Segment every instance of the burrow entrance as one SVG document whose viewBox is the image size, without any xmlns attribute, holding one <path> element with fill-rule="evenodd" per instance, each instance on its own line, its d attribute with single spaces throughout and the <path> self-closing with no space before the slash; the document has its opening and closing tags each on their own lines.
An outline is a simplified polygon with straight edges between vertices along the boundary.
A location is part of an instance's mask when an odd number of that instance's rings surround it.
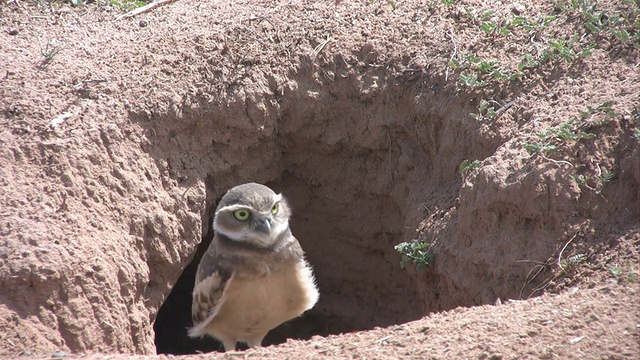
<svg viewBox="0 0 640 360">
<path fill-rule="evenodd" d="M 260 116 L 274 119 L 265 126 L 274 130 L 261 138 L 265 127 L 242 106 L 236 110 L 232 107 L 190 114 L 194 118 L 176 120 L 155 129 L 159 139 L 171 139 L 166 156 L 188 170 L 192 161 L 201 168 L 210 160 L 207 171 L 209 222 L 217 198 L 233 185 L 249 181 L 264 183 L 287 197 L 294 210 L 291 226 L 314 269 L 321 294 L 319 303 L 302 317 L 285 324 L 274 330 L 265 338 L 264 345 L 282 343 L 288 338 L 307 339 L 314 335 L 327 335 L 401 323 L 416 319 L 431 311 L 439 310 L 433 301 L 425 301 L 424 296 L 440 297 L 437 287 L 425 293 L 414 273 L 400 268 L 400 257 L 393 245 L 415 238 L 417 226 L 430 210 L 452 207 L 461 185 L 457 169 L 462 159 L 486 157 L 493 149 L 480 147 L 470 134 L 474 132 L 464 120 L 465 109 L 459 102 L 445 100 L 417 85 L 398 82 L 383 85 L 378 78 L 375 93 L 363 92 L 362 83 L 336 81 L 320 87 L 314 82 L 289 84 L 295 91 L 274 91 L 288 95 L 277 99 L 277 115 L 265 110 Z M 210 231 L 205 235 L 192 263 L 186 268 L 159 312 L 154 325 L 157 353 L 185 354 L 220 349 L 216 341 L 188 339 L 185 329 L 191 325 L 191 295 L 197 262 L 213 237 Z M 234 141 L 252 137 L 251 126 L 257 128 L 256 138 L 244 146 Z M 364 83 L 372 84 L 370 79 L 359 79 Z"/>
<path fill-rule="evenodd" d="M 407 273 L 399 267 L 399 257 L 393 252 L 393 245 L 402 239 L 402 211 L 388 196 L 380 199 L 367 198 L 338 201 L 340 196 L 332 199 L 316 194 L 311 196 L 298 194 L 308 191 L 307 187 L 289 174 L 283 174 L 283 184 L 266 184 L 278 192 L 287 191 L 288 198 L 296 212 L 291 225 L 294 233 L 300 240 L 314 269 L 321 292 L 321 299 L 317 306 L 300 317 L 284 324 L 270 332 L 264 340 L 264 346 L 285 342 L 288 338 L 307 339 L 315 335 L 322 336 L 400 323 L 419 318 L 424 312 L 415 283 Z M 154 325 L 157 353 L 185 354 L 221 350 L 220 343 L 210 339 L 189 339 L 184 330 L 191 325 L 191 292 L 193 288 L 196 269 L 202 255 L 212 240 L 213 234 L 212 230 L 203 239 L 193 260 L 184 271 L 161 309 Z M 382 212 L 380 218 L 371 215 Z"/>
</svg>

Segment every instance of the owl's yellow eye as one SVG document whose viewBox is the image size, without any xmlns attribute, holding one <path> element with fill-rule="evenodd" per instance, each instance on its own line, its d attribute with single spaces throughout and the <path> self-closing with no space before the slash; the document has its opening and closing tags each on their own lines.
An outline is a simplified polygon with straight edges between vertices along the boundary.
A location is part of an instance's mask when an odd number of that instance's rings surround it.
<svg viewBox="0 0 640 360">
<path fill-rule="evenodd" d="M 275 215 L 276 214 L 278 213 L 279 209 L 279 203 L 275 203 L 272 208 L 271 211 L 271 213 Z"/>
<path fill-rule="evenodd" d="M 240 209 L 242 210 L 237 210 L 233 213 L 235 218 L 239 221 L 245 221 L 249 219 L 250 213 L 249 211 L 245 209 Z"/>
</svg>

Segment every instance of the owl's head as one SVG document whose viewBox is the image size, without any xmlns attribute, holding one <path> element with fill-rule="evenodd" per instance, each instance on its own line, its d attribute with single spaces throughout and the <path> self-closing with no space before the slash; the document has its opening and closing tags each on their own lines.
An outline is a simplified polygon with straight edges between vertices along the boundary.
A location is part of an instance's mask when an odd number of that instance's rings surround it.
<svg viewBox="0 0 640 360">
<path fill-rule="evenodd" d="M 213 226 L 216 233 L 223 235 L 234 241 L 243 242 L 262 248 L 267 248 L 273 245 L 281 234 L 288 230 L 289 226 L 290 209 L 285 199 L 281 195 L 277 194 L 268 187 L 255 183 L 248 183 L 231 188 L 222 198 L 216 210 Z"/>
</svg>

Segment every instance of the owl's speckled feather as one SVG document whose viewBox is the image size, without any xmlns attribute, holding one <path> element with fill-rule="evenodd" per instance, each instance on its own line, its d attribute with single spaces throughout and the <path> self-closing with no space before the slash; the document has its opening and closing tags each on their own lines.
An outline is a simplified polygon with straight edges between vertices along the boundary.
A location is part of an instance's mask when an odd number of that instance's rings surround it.
<svg viewBox="0 0 640 360">
<path fill-rule="evenodd" d="M 304 259 L 304 252 L 290 230 L 288 221 L 291 214 L 286 200 L 264 185 L 250 183 L 235 187 L 228 191 L 219 203 L 214 220 L 214 238 L 199 264 L 193 292 L 192 314 L 194 325 L 188 332 L 191 337 L 210 335 L 222 341 L 226 351 L 234 350 L 238 341 L 247 343 L 250 347 L 259 346 L 267 332 L 284 322 L 296 317 L 314 306 L 318 299 L 319 294 L 311 268 Z M 249 217 L 244 220 L 238 220 L 237 211 L 250 211 Z"/>
</svg>

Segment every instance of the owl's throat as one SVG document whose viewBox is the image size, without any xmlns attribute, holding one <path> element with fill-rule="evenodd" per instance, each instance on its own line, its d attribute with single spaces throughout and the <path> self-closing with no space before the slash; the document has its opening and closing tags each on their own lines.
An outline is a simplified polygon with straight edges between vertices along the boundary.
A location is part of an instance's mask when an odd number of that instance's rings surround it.
<svg viewBox="0 0 640 360">
<path fill-rule="evenodd" d="M 236 248 L 237 249 L 249 250 L 261 252 L 267 251 L 271 252 L 287 246 L 288 241 L 286 241 L 292 237 L 287 223 L 285 227 L 281 225 L 273 227 L 271 232 L 268 234 L 263 234 L 256 231 L 231 234 L 223 232 L 219 232 L 216 237 L 221 245 L 230 249 Z"/>
</svg>

